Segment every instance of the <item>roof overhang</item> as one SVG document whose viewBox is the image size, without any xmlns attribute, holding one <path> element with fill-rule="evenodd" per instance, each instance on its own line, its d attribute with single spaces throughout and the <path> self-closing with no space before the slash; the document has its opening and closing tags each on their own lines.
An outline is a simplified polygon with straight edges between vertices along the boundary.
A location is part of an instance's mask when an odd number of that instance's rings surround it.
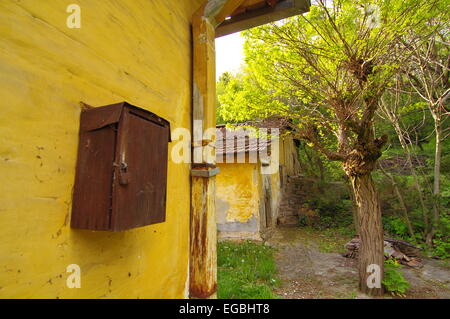
<svg viewBox="0 0 450 319">
<path fill-rule="evenodd" d="M 241 6 L 236 9 L 229 17 L 216 28 L 216 38 L 268 23 L 289 17 L 301 14 L 308 12 L 311 4 L 309 0 L 248 0 L 243 2 Z"/>
</svg>

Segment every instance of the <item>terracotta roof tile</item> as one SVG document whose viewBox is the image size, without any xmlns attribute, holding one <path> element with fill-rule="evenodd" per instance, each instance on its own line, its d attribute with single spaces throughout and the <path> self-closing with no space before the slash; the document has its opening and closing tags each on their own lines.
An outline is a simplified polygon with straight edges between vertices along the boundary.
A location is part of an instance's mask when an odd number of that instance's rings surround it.
<svg viewBox="0 0 450 319">
<path fill-rule="evenodd" d="M 226 128 L 225 125 L 218 125 L 216 128 L 216 156 L 219 157 L 225 154 L 234 154 L 254 152 L 263 152 L 270 151 L 270 139 L 264 136 L 258 137 L 255 132 L 255 128 L 262 129 L 268 129 L 268 133 L 272 129 L 279 129 L 280 134 L 287 129 L 286 121 L 285 119 L 272 117 L 262 121 L 247 122 L 236 124 L 235 123 L 234 128 Z"/>
</svg>

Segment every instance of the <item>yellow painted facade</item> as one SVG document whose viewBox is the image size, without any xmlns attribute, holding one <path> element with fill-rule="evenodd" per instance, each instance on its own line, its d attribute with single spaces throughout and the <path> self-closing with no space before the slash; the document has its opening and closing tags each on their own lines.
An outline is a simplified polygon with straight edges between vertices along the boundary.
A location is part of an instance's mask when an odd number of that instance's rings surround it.
<svg viewBox="0 0 450 319">
<path fill-rule="evenodd" d="M 230 164 L 224 163 L 218 164 L 220 172 L 216 179 L 216 210 L 218 229 L 218 234 L 220 239 L 229 238 L 261 240 L 259 233 L 260 229 L 260 210 L 262 191 L 262 181 L 260 169 L 260 162 L 257 163 L 240 163 Z"/>
<path fill-rule="evenodd" d="M 259 216 L 259 211 L 260 183 L 259 168 L 257 163 L 243 163 L 229 164 L 223 163 L 218 165 L 221 171 L 216 180 L 216 197 L 218 201 L 228 203 L 227 215 L 219 222 L 238 222 L 242 223 L 246 222 L 253 216 Z"/>
<path fill-rule="evenodd" d="M 175 164 L 169 160 L 167 195 L 167 222 L 118 233 L 74 230 L 69 227 L 78 140 L 80 101 L 97 107 L 123 101 L 149 110 L 170 121 L 172 130 L 178 127 L 191 128 L 192 72 L 191 31 L 190 26 L 192 14 L 202 4 L 202 0 L 39 0 L 1 0 L 0 5 L 0 93 L 2 100 L 0 111 L 0 172 L 4 181 L 0 187 L 0 298 L 184 298 L 188 293 L 190 185 L 189 164 Z M 66 26 L 67 6 L 72 3 L 79 4 L 81 9 L 81 29 L 70 29 Z M 81 269 L 81 288 L 67 288 L 66 266 L 77 263 Z"/>
</svg>

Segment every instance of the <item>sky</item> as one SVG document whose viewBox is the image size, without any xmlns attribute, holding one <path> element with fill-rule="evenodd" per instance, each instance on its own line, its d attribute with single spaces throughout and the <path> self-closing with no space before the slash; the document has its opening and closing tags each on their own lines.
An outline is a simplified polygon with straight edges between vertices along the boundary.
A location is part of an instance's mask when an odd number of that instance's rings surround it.
<svg viewBox="0 0 450 319">
<path fill-rule="evenodd" d="M 244 55 L 243 51 L 243 47 L 244 39 L 240 35 L 240 33 L 235 33 L 230 35 L 221 37 L 215 40 L 216 50 L 216 81 L 220 76 L 221 74 L 227 71 L 234 73 L 238 71 L 243 62 Z"/>
</svg>

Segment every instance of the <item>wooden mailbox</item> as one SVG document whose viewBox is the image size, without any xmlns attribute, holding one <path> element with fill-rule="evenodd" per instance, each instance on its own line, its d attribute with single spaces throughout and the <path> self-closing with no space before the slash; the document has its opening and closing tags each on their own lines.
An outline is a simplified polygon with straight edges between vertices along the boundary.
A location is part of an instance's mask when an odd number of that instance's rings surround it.
<svg viewBox="0 0 450 319">
<path fill-rule="evenodd" d="M 80 130 L 75 182 L 73 198 L 71 221 L 71 228 L 111 231 L 121 231 L 165 221 L 168 153 L 168 142 L 170 142 L 170 127 L 169 122 L 148 111 L 123 102 L 121 103 L 83 110 L 80 117 Z"/>
</svg>

